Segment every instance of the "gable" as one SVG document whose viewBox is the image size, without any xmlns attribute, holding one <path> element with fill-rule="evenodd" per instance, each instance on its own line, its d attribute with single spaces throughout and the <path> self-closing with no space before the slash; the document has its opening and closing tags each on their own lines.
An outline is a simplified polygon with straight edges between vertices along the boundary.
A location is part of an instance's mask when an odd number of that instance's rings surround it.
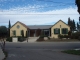
<svg viewBox="0 0 80 60">
<path fill-rule="evenodd" d="M 20 29 L 18 30 L 29 29 L 23 25 L 19 22 L 17 22 L 9 29 L 13 30 L 16 29 L 14 30 Z M 19 29 L 18 27 L 19 25 Z"/>
<path fill-rule="evenodd" d="M 58 22 L 54 24 L 51 28 L 53 27 L 56 28 L 61 28 L 59 27 L 64 28 L 70 28 L 70 26 L 61 20 L 58 21 Z"/>
</svg>

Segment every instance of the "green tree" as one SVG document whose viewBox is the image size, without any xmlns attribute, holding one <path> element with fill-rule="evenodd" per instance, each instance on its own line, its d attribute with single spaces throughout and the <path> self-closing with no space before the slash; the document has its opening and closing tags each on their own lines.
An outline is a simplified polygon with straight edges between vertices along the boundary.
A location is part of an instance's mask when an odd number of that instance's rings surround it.
<svg viewBox="0 0 80 60">
<path fill-rule="evenodd" d="M 68 24 L 70 27 L 70 16 L 68 19 Z"/>
<path fill-rule="evenodd" d="M 9 19 L 9 22 L 8 31 L 8 35 L 10 38 L 10 32 L 11 24 Z"/>
<path fill-rule="evenodd" d="M 77 21 L 77 29 L 79 32 L 79 25 Z"/>
<path fill-rule="evenodd" d="M 70 22 L 71 31 L 73 31 L 73 21 L 71 19 Z"/>
<path fill-rule="evenodd" d="M 4 26 L 0 26 L 0 37 L 2 38 L 7 37 L 7 28 Z"/>
<path fill-rule="evenodd" d="M 2 45 L 1 46 L 4 51 L 5 48 L 5 40 L 4 40 L 7 36 L 7 28 L 4 26 L 0 26 L 0 38 L 2 42 Z"/>
<path fill-rule="evenodd" d="M 69 16 L 68 20 L 68 24 L 70 27 L 71 32 L 72 31 L 76 29 L 76 27 L 74 19 L 72 21 Z"/>
<path fill-rule="evenodd" d="M 69 16 L 68 20 L 68 24 L 70 27 L 71 32 L 73 29 L 73 22 L 70 18 Z"/>
<path fill-rule="evenodd" d="M 73 30 L 76 30 L 76 27 L 74 19 L 73 20 Z"/>
<path fill-rule="evenodd" d="M 75 4 L 76 4 L 78 8 L 78 12 L 80 15 L 80 0 L 75 0 Z"/>
</svg>

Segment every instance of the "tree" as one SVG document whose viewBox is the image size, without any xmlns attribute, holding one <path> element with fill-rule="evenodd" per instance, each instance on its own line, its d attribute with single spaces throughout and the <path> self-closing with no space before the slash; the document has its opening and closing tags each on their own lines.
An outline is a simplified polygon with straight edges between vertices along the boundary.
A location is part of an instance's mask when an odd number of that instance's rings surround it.
<svg viewBox="0 0 80 60">
<path fill-rule="evenodd" d="M 2 39 L 1 42 L 2 40 L 2 45 L 1 46 L 4 51 L 5 48 L 5 40 L 4 40 L 7 36 L 7 28 L 4 26 L 0 26 L 0 39 Z"/>
<path fill-rule="evenodd" d="M 79 32 L 79 25 L 77 21 L 77 29 Z"/>
<path fill-rule="evenodd" d="M 73 30 L 73 22 L 74 21 L 70 20 L 70 28 L 72 32 Z"/>
<path fill-rule="evenodd" d="M 1 26 L 0 29 L 0 37 L 2 38 L 7 37 L 7 28 L 5 26 Z"/>
<path fill-rule="evenodd" d="M 70 27 L 71 32 L 73 29 L 73 23 L 71 19 L 70 18 L 69 16 L 68 20 L 68 24 Z"/>
<path fill-rule="evenodd" d="M 76 4 L 78 8 L 78 12 L 80 15 L 80 0 L 75 0 L 75 4 Z"/>
<path fill-rule="evenodd" d="M 68 20 L 68 24 L 70 27 L 71 32 L 72 31 L 76 29 L 76 27 L 74 19 L 72 21 L 69 16 Z"/>
<path fill-rule="evenodd" d="M 68 24 L 70 27 L 70 16 L 68 19 Z"/>
<path fill-rule="evenodd" d="M 74 19 L 73 20 L 73 30 L 76 30 L 76 27 Z"/>
<path fill-rule="evenodd" d="M 11 24 L 9 19 L 9 22 L 8 31 L 8 35 L 10 38 L 10 32 Z"/>
</svg>

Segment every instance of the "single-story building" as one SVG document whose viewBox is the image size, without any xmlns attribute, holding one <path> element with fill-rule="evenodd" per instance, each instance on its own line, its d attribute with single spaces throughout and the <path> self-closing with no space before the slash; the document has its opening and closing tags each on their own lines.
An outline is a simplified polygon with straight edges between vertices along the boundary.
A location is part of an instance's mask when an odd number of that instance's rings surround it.
<svg viewBox="0 0 80 60">
<path fill-rule="evenodd" d="M 10 29 L 10 37 L 15 36 L 22 36 L 21 33 L 22 29 L 24 32 L 24 36 L 26 36 L 26 32 L 27 30 L 28 34 L 27 33 L 28 37 L 36 37 L 40 36 L 42 31 L 44 32 L 44 35 L 46 35 L 50 37 L 51 38 L 58 38 L 58 35 L 61 34 L 68 34 L 68 31 L 70 31 L 70 26 L 66 24 L 66 23 L 61 20 L 60 20 L 53 25 L 31 25 L 29 26 L 24 24 L 24 23 L 17 21 Z"/>
</svg>

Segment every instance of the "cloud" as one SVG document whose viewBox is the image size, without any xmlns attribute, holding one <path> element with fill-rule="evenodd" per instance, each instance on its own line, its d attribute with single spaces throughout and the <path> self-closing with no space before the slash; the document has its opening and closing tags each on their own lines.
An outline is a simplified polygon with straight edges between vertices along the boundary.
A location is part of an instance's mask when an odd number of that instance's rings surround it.
<svg viewBox="0 0 80 60">
<path fill-rule="evenodd" d="M 46 11 L 41 12 L 40 13 L 38 8 L 42 6 L 35 6 L 31 7 L 33 6 L 29 6 L 27 7 L 20 7 L 12 8 L 8 10 L 0 10 L 0 23 L 6 25 L 7 24 L 8 25 L 9 18 L 10 19 L 12 26 L 15 22 L 19 21 L 25 23 L 27 25 L 42 25 L 46 24 L 47 26 L 47 24 L 52 25 L 56 22 L 61 19 L 62 20 L 65 22 L 67 22 L 68 18 L 70 17 L 70 18 L 75 20 L 77 23 L 78 19 L 79 15 L 78 16 L 77 8 L 67 7 L 69 8 L 59 9 L 47 11 L 45 12 Z"/>
</svg>

